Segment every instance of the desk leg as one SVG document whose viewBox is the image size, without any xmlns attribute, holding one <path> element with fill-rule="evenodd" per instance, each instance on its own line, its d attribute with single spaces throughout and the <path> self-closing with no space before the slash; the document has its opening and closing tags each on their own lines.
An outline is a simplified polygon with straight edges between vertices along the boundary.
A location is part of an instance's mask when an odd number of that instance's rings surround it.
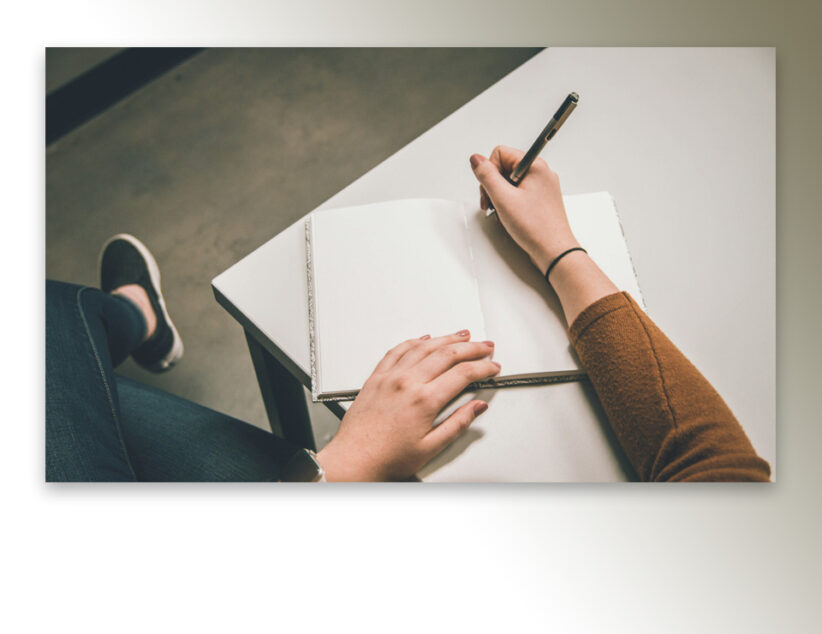
<svg viewBox="0 0 822 634">
<path fill-rule="evenodd" d="M 245 331 L 246 338 L 267 414 L 273 433 L 305 448 L 316 450 L 316 448 L 302 384 L 272 355 L 261 346 L 248 331 Z"/>
</svg>

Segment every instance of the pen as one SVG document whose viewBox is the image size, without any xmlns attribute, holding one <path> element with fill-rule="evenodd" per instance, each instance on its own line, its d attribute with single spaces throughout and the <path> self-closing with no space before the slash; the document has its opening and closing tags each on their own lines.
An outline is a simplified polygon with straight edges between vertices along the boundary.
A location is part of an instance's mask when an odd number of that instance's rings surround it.
<svg viewBox="0 0 822 634">
<path fill-rule="evenodd" d="M 506 178 L 513 186 L 518 186 L 549 140 L 554 137 L 557 132 L 573 111 L 578 103 L 579 97 L 578 93 L 572 92 L 566 98 L 537 138 L 520 161 Z M 495 211 L 493 207 L 489 207 L 488 216 Z"/>
</svg>

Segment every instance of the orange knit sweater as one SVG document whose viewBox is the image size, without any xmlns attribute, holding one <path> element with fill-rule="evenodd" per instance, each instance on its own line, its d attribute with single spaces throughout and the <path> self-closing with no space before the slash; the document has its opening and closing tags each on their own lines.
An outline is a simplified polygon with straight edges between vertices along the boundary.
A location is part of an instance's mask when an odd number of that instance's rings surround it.
<svg viewBox="0 0 822 634">
<path fill-rule="evenodd" d="M 599 300 L 584 310 L 570 327 L 570 338 L 608 417 L 616 435 L 640 479 L 644 481 L 769 481 L 769 464 L 758 456 L 736 418 L 712 386 L 626 293 L 615 293 Z"/>
</svg>

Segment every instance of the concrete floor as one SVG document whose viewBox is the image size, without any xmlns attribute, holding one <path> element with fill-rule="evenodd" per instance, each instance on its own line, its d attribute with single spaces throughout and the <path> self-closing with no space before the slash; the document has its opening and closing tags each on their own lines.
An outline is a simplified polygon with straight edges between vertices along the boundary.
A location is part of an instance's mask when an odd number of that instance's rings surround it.
<svg viewBox="0 0 822 634">
<path fill-rule="evenodd" d="M 160 264 L 168 308 L 187 346 L 183 361 L 169 373 L 152 376 L 128 360 L 118 372 L 266 428 L 268 424 L 241 328 L 213 299 L 210 280 L 535 54 L 537 49 L 213 49 L 197 55 L 46 149 L 46 274 L 50 278 L 97 286 L 97 251 L 106 238 L 121 231 L 135 234 L 149 246 Z"/>
<path fill-rule="evenodd" d="M 107 48 L 98 47 L 94 48 L 46 48 L 46 66 L 45 89 L 47 94 L 59 88 L 123 51 L 123 48 Z"/>
</svg>

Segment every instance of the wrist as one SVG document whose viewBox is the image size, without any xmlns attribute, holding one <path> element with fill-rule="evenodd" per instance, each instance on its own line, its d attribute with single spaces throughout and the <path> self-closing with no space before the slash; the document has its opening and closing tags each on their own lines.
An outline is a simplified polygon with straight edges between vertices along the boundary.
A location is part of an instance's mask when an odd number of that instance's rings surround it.
<svg viewBox="0 0 822 634">
<path fill-rule="evenodd" d="M 569 247 L 558 254 L 549 264 L 544 275 L 547 282 L 556 289 L 556 285 L 560 282 L 560 278 L 567 278 L 573 275 L 592 261 L 585 250 L 581 247 Z"/>
<path fill-rule="evenodd" d="M 327 482 L 334 482 L 345 481 L 343 470 L 339 463 L 336 453 L 330 443 L 326 447 L 319 451 L 316 455 L 317 460 L 321 466 L 325 474 L 325 478 Z"/>
<path fill-rule="evenodd" d="M 559 241 L 554 241 L 550 244 L 538 247 L 531 258 L 543 276 L 556 258 L 566 251 L 573 248 L 580 248 L 581 244 L 573 237 Z M 561 259 L 564 260 L 572 254 L 570 254 Z M 576 251 L 572 253 L 583 253 Z"/>
<path fill-rule="evenodd" d="M 317 460 L 325 472 L 326 482 L 351 482 L 380 481 L 381 479 L 378 474 L 362 465 L 362 460 L 357 460 L 357 455 L 340 449 L 339 442 L 332 441 L 316 454 Z"/>
<path fill-rule="evenodd" d="M 618 292 L 617 288 L 588 255 L 580 251 L 574 251 L 559 260 L 548 276 L 548 281 L 561 302 L 568 326 L 572 325 L 579 314 L 587 307 L 596 301 L 607 295 Z"/>
</svg>

